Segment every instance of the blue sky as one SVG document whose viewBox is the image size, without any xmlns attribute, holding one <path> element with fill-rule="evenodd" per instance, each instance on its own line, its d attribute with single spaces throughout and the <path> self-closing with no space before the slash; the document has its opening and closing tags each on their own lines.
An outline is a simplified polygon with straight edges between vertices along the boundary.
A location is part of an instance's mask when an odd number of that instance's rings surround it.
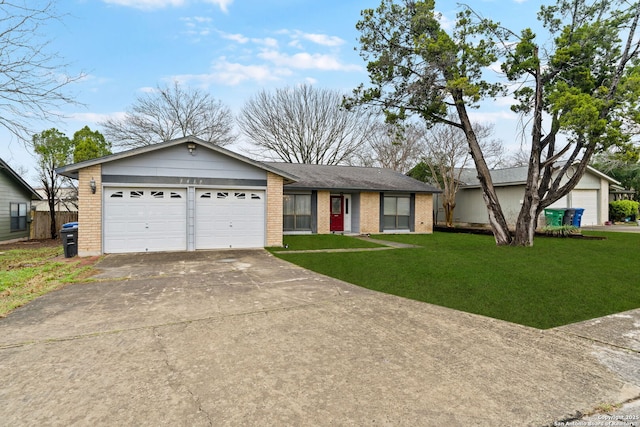
<svg viewBox="0 0 640 427">
<path fill-rule="evenodd" d="M 51 49 L 56 51 L 69 63 L 68 74 L 86 73 L 86 77 L 69 88 L 83 106 L 68 106 L 62 111 L 67 118 L 58 122 L 43 124 L 41 131 L 55 126 L 69 136 L 86 125 L 95 130 L 101 130 L 96 123 L 110 116 L 123 114 L 139 95 L 157 86 L 177 80 L 189 86 L 204 89 L 237 112 L 246 100 L 259 91 L 304 83 L 349 92 L 360 83 L 367 82 L 366 66 L 356 50 L 358 33 L 355 27 L 362 9 L 378 7 L 379 0 L 66 0 L 57 6 L 59 12 L 66 15 L 61 23 L 50 23 L 46 30 L 52 39 Z M 485 16 L 500 21 L 514 30 L 534 24 L 539 2 L 520 0 L 468 0 L 467 4 Z M 498 100 L 473 113 L 476 120 L 496 123 L 496 136 L 513 148 L 518 135 L 518 117 L 508 111 L 509 100 Z M 35 184 L 35 161 L 21 143 L 0 129 L 0 156 L 11 165 L 28 169 L 27 180 Z M 439 1 L 436 8 L 443 14 L 445 23 L 454 20 L 457 2 Z M 242 145 L 229 147 L 242 153 Z"/>
</svg>

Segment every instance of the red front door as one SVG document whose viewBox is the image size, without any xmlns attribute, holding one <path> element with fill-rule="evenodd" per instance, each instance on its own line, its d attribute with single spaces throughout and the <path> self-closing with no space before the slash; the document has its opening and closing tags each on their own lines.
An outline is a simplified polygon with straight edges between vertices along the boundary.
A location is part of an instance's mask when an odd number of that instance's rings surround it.
<svg viewBox="0 0 640 427">
<path fill-rule="evenodd" d="M 330 207 L 330 231 L 335 232 L 339 232 L 344 231 L 344 219 L 343 196 L 331 196 L 330 199 L 331 206 Z"/>
</svg>

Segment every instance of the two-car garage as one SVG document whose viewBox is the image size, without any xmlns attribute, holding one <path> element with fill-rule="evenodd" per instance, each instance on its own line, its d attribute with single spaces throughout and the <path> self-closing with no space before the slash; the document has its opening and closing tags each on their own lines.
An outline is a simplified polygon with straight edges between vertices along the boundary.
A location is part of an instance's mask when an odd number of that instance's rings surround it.
<svg viewBox="0 0 640 427">
<path fill-rule="evenodd" d="M 256 248 L 265 246 L 265 194 L 263 190 L 214 188 L 126 187 L 106 187 L 104 191 L 103 209 L 104 253 L 172 251 L 187 250 L 192 246 L 196 249 L 242 248 Z"/>
<path fill-rule="evenodd" d="M 77 240 L 78 255 L 83 256 L 116 253 L 207 250 L 220 249 L 260 248 L 282 245 L 282 197 L 284 184 L 296 181 L 296 177 L 271 165 L 256 161 L 206 141 L 193 137 L 183 137 L 65 166 L 57 169 L 59 174 L 78 180 L 79 224 Z"/>
</svg>

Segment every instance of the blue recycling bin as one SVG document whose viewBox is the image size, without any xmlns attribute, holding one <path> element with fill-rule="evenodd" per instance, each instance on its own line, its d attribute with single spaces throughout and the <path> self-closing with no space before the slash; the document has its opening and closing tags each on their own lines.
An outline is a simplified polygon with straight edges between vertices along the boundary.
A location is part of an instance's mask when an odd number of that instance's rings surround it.
<svg viewBox="0 0 640 427">
<path fill-rule="evenodd" d="M 74 222 L 72 222 L 66 223 L 62 225 L 62 229 L 78 227 L 78 222 L 76 221 Z"/>
<path fill-rule="evenodd" d="M 577 227 L 581 227 L 581 219 L 583 215 L 584 211 L 584 209 L 582 208 L 575 208 L 575 211 L 574 216 L 572 221 L 572 225 Z"/>
</svg>

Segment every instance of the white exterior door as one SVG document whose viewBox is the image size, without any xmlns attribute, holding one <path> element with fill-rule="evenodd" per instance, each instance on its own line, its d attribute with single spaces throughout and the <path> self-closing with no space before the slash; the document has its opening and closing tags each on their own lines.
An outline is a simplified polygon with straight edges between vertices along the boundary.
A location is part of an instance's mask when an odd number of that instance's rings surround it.
<svg viewBox="0 0 640 427">
<path fill-rule="evenodd" d="M 195 249 L 239 248 L 260 248 L 265 246 L 265 192 L 260 190 L 196 189 Z"/>
<path fill-rule="evenodd" d="M 104 193 L 103 240 L 105 253 L 148 252 L 186 250 L 186 205 L 186 189 L 129 187 L 113 188 L 107 187 Z"/>
</svg>

